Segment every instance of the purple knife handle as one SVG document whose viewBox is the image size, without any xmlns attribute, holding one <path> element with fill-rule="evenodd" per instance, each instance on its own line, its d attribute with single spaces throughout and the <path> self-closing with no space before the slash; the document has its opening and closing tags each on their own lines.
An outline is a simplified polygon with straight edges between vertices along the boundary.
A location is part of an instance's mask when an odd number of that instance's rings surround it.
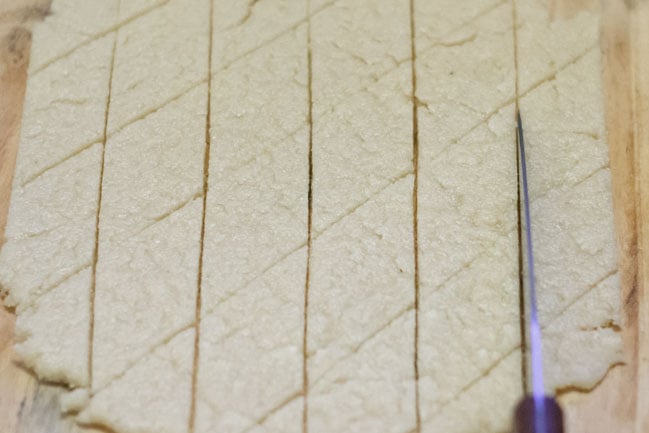
<svg viewBox="0 0 649 433">
<path fill-rule="evenodd" d="M 535 407 L 534 398 L 530 394 L 520 401 L 515 410 L 514 421 L 514 433 L 564 433 L 563 415 L 560 406 L 554 398 L 548 396 L 544 397 L 545 401 L 545 405 L 546 431 L 542 432 L 537 432 L 535 426 Z"/>
</svg>

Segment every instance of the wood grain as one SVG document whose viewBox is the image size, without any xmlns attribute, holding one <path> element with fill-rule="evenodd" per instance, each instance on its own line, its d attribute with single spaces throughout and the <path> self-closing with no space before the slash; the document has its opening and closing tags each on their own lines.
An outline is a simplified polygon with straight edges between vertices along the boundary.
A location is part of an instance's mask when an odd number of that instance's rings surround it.
<svg viewBox="0 0 649 433">
<path fill-rule="evenodd" d="M 632 58 L 632 31 L 629 31 L 631 19 L 641 15 L 638 10 L 622 1 L 603 2 L 603 16 L 601 38 L 603 58 L 603 78 L 606 91 L 606 116 L 615 218 L 618 241 L 622 310 L 624 325 L 622 330 L 626 357 L 626 365 L 612 368 L 597 388 L 584 397 L 581 392 L 570 392 L 562 396 L 562 402 L 567 410 L 569 432 L 611 432 L 638 433 L 648 431 L 636 428 L 636 422 L 641 416 L 637 410 L 638 397 L 642 389 L 647 389 L 649 385 L 645 380 L 641 383 L 638 373 L 638 349 L 642 346 L 649 346 L 649 339 L 639 340 L 638 327 L 639 301 L 647 298 L 646 285 L 641 285 L 638 279 L 639 268 L 638 239 L 643 227 L 637 211 L 640 193 L 637 189 L 637 170 L 636 141 L 634 137 L 634 117 L 639 116 L 645 123 L 649 122 L 649 111 L 637 111 L 634 106 L 633 95 L 635 88 L 633 73 L 634 64 L 645 60 Z M 649 52 L 645 52 L 645 59 L 649 59 Z"/>
<path fill-rule="evenodd" d="M 601 44 L 603 55 L 603 74 L 606 91 L 606 108 L 616 225 L 620 255 L 621 293 L 624 321 L 622 332 L 626 356 L 626 365 L 613 367 L 595 389 L 590 391 L 564 390 L 560 398 L 566 410 L 569 433 L 649 433 L 649 0 L 603 0 Z M 49 0 L 3 0 L 0 4 L 0 239 L 2 239 L 8 210 L 10 189 L 17 149 L 29 54 L 31 25 L 48 8 Z M 0 307 L 0 433 L 67 433 L 80 431 L 70 418 L 60 418 L 57 399 L 61 389 L 40 382 L 13 361 L 13 312 Z M 597 8 L 597 0 L 546 0 L 554 17 L 570 16 L 582 8 Z"/>
<path fill-rule="evenodd" d="M 636 354 L 637 381 L 639 385 L 636 404 L 637 410 L 635 426 L 638 432 L 649 432 L 649 293 L 649 204 L 649 1 L 644 1 L 637 4 L 631 20 L 631 43 L 632 73 L 634 85 L 633 91 L 635 160 L 635 185 L 637 204 L 638 264 L 637 283 L 638 320 L 636 324 L 637 341 Z"/>
</svg>

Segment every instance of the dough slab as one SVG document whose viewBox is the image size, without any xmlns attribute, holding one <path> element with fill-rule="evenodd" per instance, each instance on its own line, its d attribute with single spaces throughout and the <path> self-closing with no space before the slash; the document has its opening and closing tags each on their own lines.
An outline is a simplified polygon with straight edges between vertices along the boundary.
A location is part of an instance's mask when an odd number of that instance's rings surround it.
<svg viewBox="0 0 649 433">
<path fill-rule="evenodd" d="M 118 433 L 297 432 L 502 432 L 508 429 L 512 407 L 523 393 L 518 277 L 517 198 L 514 112 L 519 106 L 526 126 L 537 275 L 548 392 L 570 386 L 591 388 L 622 355 L 617 327 L 620 309 L 596 12 L 583 11 L 568 19 L 551 19 L 541 0 L 465 0 L 459 8 L 456 1 L 271 0 L 227 2 L 205 0 L 53 1 L 53 14 L 35 29 L 21 140 L 5 241 L 0 252 L 0 283 L 7 305 L 17 307 L 16 350 L 21 360 L 41 378 L 70 388 L 61 405 L 83 425 L 102 425 Z"/>
</svg>

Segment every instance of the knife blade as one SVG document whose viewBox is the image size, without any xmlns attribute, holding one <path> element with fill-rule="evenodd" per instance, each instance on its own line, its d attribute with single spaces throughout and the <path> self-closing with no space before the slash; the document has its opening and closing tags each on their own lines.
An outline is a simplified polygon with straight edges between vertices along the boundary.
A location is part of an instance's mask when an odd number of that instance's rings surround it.
<svg viewBox="0 0 649 433">
<path fill-rule="evenodd" d="M 545 395 L 544 382 L 541 328 L 538 315 L 533 243 L 526 155 L 522 118 L 519 110 L 516 110 L 516 119 L 517 160 L 518 166 L 517 174 L 519 205 L 518 219 L 519 229 L 519 247 L 522 255 L 521 259 L 521 278 L 523 302 L 525 306 L 524 323 L 526 338 L 524 361 L 526 365 L 524 370 L 528 375 L 528 383 L 531 383 L 531 392 L 523 398 L 516 408 L 514 419 L 514 433 L 563 433 L 563 418 L 560 406 L 553 397 Z"/>
</svg>

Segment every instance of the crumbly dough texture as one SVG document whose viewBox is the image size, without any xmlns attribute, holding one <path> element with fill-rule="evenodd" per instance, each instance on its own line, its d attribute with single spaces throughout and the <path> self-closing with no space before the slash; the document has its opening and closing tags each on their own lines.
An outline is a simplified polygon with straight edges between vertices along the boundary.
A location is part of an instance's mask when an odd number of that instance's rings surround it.
<svg viewBox="0 0 649 433">
<path fill-rule="evenodd" d="M 422 432 L 470 433 L 507 431 L 514 402 L 522 395 L 516 219 L 515 101 L 525 120 L 539 297 L 548 391 L 569 386 L 591 388 L 622 355 L 619 325 L 619 297 L 596 13 L 582 12 L 569 19 L 551 20 L 540 0 L 466 0 L 414 1 L 413 39 L 409 1 L 324 0 L 227 2 L 204 0 L 53 0 L 53 14 L 35 29 L 21 140 L 5 241 L 0 254 L 0 282 L 6 304 L 17 308 L 16 353 L 40 378 L 70 386 L 61 406 L 84 424 L 102 425 L 120 433 L 171 433 L 198 432 L 303 432 L 399 432 L 414 431 L 419 416 Z M 411 46 L 414 42 L 416 91 L 413 97 Z M 418 149 L 418 166 L 413 168 L 413 139 Z M 412 206 L 416 175 L 417 209 Z"/>
</svg>

